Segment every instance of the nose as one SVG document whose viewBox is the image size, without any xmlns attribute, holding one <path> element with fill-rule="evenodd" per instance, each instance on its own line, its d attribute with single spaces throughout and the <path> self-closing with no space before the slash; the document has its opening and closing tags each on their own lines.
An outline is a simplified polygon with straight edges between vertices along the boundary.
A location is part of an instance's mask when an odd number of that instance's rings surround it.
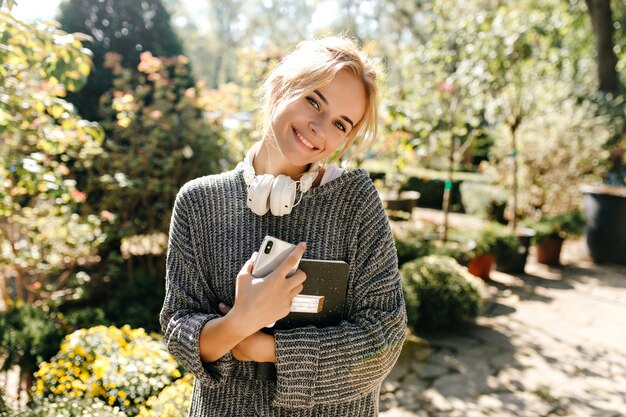
<svg viewBox="0 0 626 417">
<path fill-rule="evenodd" d="M 311 120 L 309 123 L 309 130 L 316 138 L 321 139 L 325 139 L 326 135 L 325 134 L 324 124 L 322 120 L 320 120 L 314 119 L 316 120 Z"/>
</svg>

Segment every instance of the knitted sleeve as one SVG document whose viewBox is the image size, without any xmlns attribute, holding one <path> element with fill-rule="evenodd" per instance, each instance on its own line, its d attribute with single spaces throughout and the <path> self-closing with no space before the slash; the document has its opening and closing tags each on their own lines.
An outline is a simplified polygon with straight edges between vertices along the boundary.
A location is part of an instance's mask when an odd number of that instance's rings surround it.
<svg viewBox="0 0 626 417">
<path fill-rule="evenodd" d="M 366 196 L 360 209 L 359 232 L 352 240 L 359 250 L 353 265 L 356 269 L 355 281 L 351 286 L 352 303 L 347 319 L 337 326 L 317 329 L 311 326 L 276 332 L 277 386 L 273 406 L 289 408 L 308 408 L 318 404 L 331 404 L 355 400 L 378 389 L 384 378 L 391 370 L 399 355 L 406 330 L 406 314 L 397 261 L 397 254 L 387 218 L 377 193 L 373 187 L 365 192 Z"/>
<path fill-rule="evenodd" d="M 193 258 L 194 253 L 189 221 L 185 208 L 188 203 L 183 188 L 177 196 L 171 220 L 166 267 L 166 293 L 163 307 L 160 314 L 160 322 L 168 350 L 186 370 L 192 373 L 202 385 L 213 386 L 220 385 L 226 378 L 232 363 L 232 354 L 228 353 L 217 361 L 210 363 L 203 362 L 200 357 L 199 338 L 202 328 L 208 321 L 221 316 L 210 308 L 209 300 L 215 302 L 214 297 L 203 284 L 203 280 L 196 267 Z"/>
</svg>

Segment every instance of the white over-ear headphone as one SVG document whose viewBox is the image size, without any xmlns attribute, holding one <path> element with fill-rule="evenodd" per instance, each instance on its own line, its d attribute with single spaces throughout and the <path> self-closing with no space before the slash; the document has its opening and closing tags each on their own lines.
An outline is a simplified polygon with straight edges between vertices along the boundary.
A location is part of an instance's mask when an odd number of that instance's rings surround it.
<svg viewBox="0 0 626 417">
<path fill-rule="evenodd" d="M 318 174 L 317 168 L 318 164 L 312 164 L 309 170 L 303 174 L 299 181 L 295 181 L 288 176 L 284 175 L 275 176 L 270 174 L 256 175 L 252 162 L 253 151 L 251 150 L 240 164 L 244 170 L 244 178 L 245 182 L 248 187 L 247 194 L 247 206 L 256 214 L 260 216 L 266 214 L 269 209 L 274 216 L 283 216 L 291 213 L 292 209 L 301 201 L 295 202 L 297 191 L 300 191 L 300 197 L 310 189 Z"/>
</svg>

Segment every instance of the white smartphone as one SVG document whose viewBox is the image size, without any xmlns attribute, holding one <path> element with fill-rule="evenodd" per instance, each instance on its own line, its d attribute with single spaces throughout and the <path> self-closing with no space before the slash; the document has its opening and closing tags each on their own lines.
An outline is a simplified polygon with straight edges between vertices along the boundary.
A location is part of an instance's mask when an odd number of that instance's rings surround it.
<svg viewBox="0 0 626 417">
<path fill-rule="evenodd" d="M 253 268 L 252 276 L 259 278 L 262 278 L 268 275 L 286 259 L 296 246 L 277 238 L 268 235 L 264 239 L 259 249 L 257 258 Z M 287 276 L 293 275 L 297 270 L 300 260 L 298 262 L 288 274 Z M 276 323 L 271 323 L 265 327 L 268 328 L 272 328 Z"/>
<path fill-rule="evenodd" d="M 259 250 L 252 273 L 253 277 L 261 278 L 267 276 L 272 272 L 286 259 L 296 246 L 295 245 L 269 235 L 264 238 Z M 287 276 L 293 275 L 297 271 L 298 265 L 297 263 Z"/>
</svg>

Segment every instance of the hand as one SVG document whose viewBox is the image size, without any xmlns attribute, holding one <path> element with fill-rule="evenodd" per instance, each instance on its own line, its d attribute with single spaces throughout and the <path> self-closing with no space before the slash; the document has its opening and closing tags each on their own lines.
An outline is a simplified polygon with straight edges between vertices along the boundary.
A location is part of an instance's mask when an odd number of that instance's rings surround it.
<svg viewBox="0 0 626 417">
<path fill-rule="evenodd" d="M 275 340 L 273 336 L 257 331 L 243 340 L 232 349 L 232 354 L 234 358 L 240 361 L 269 362 L 275 363 L 276 359 Z M 220 303 L 219 308 L 222 313 L 227 314 L 232 308 L 222 303 Z"/>
<path fill-rule="evenodd" d="M 289 313 L 293 298 L 302 291 L 306 274 L 298 269 L 295 274 L 288 278 L 286 276 L 297 264 L 306 249 L 306 243 L 300 243 L 276 269 L 264 278 L 256 278 L 251 275 L 256 255 L 246 262 L 237 276 L 235 302 L 228 315 L 237 320 L 246 334 L 252 334 L 264 327 L 281 319 Z"/>
</svg>

